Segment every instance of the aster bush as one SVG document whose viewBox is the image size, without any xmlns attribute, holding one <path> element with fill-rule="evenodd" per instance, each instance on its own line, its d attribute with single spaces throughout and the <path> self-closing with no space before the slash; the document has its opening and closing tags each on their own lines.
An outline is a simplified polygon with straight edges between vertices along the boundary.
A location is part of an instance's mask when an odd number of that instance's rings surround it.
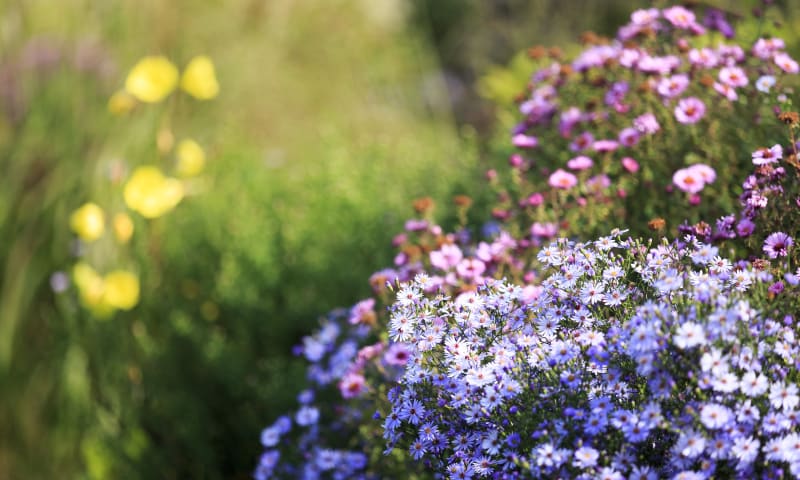
<svg viewBox="0 0 800 480">
<path fill-rule="evenodd" d="M 780 125 L 773 121 L 775 112 L 790 109 L 798 68 L 783 39 L 767 35 L 766 17 L 743 20 L 744 26 L 758 25 L 759 36 L 748 33 L 736 37 L 732 26 L 720 10 L 694 11 L 676 5 L 671 8 L 638 10 L 611 40 L 590 33 L 583 36 L 584 48 L 573 58 L 566 58 L 560 49 L 531 48 L 528 53 L 535 71 L 528 81 L 526 91 L 518 96 L 516 117 L 507 116 L 514 150 L 504 138 L 495 152 L 508 156 L 511 167 L 506 173 L 489 172 L 504 178 L 493 183 L 500 198 L 493 215 L 522 232 L 533 224 L 548 225 L 548 231 L 565 235 L 604 235 L 611 220 L 627 225 L 637 235 L 649 235 L 646 222 L 659 217 L 673 233 L 684 220 L 692 222 L 730 212 L 736 206 L 737 188 L 752 163 L 740 153 L 768 147 L 780 133 Z"/>
<path fill-rule="evenodd" d="M 261 439 L 264 448 L 254 478 L 385 478 L 404 472 L 424 478 L 781 478 L 799 476 L 797 333 L 800 255 L 795 246 L 800 220 L 800 170 L 797 158 L 797 115 L 791 111 L 795 64 L 779 37 L 763 37 L 744 47 L 730 40 L 735 32 L 722 12 L 710 9 L 702 21 L 693 10 L 671 7 L 636 11 L 613 42 L 587 37 L 588 47 L 569 63 L 556 50 L 531 52 L 541 63 L 518 107 L 524 118 L 513 127 L 508 171 L 486 174 L 498 198 L 489 208 L 493 215 L 474 230 L 466 221 L 471 199 L 462 195 L 453 201 L 462 227 L 449 233 L 434 221 L 429 201 L 415 202 L 418 215 L 393 242 L 399 248 L 393 266 L 376 272 L 370 280 L 376 295 L 337 315 L 295 349 L 309 361 L 309 390 L 300 395 L 298 408 L 265 429 Z"/>
</svg>

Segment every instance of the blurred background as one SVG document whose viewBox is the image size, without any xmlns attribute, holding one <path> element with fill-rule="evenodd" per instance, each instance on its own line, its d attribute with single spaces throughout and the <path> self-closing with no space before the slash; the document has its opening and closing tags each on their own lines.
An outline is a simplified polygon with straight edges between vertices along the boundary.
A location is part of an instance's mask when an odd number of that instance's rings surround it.
<svg viewBox="0 0 800 480">
<path fill-rule="evenodd" d="M 290 406 L 302 384 L 303 366 L 290 350 L 324 313 L 370 296 L 369 274 L 392 263 L 391 238 L 413 214 L 412 200 L 427 195 L 437 203 L 436 217 L 446 226 L 453 221 L 452 196 L 486 197 L 480 172 L 505 160 L 492 156 L 492 138 L 506 138 L 496 127 L 498 116 L 513 109 L 512 99 L 523 89 L 530 71 L 523 52 L 533 44 L 558 45 L 569 51 L 585 29 L 610 36 L 634 9 L 654 2 L 628 0 L 93 0 L 2 0 L 0 8 L 0 393 L 0 478 L 248 479 L 260 450 L 258 432 Z M 125 96 L 109 103 L 137 62 L 147 55 L 164 55 L 182 69 L 195 55 L 208 55 L 215 66 L 220 94 L 205 102 L 180 93 L 162 103 L 129 105 Z M 190 137 L 203 147 L 204 167 L 185 183 L 183 199 L 169 213 L 150 219 L 129 210 L 123 200 L 124 184 L 139 165 L 153 165 L 168 172 L 181 170 L 177 141 Z M 81 261 L 102 275 L 122 268 L 137 278 L 137 305 L 110 313 L 88 308 L 72 269 Z M 92 244 L 77 238 L 72 213 L 89 201 L 102 207 L 107 233 Z M 759 2 L 708 2 L 743 14 Z M 131 223 L 119 224 L 110 222 L 120 213 Z M 471 214 L 483 219 L 479 205 Z"/>
</svg>

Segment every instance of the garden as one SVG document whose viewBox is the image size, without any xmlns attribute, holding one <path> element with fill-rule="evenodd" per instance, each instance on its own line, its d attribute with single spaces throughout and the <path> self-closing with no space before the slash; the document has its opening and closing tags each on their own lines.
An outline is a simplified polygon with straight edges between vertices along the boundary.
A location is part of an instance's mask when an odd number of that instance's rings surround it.
<svg viewBox="0 0 800 480">
<path fill-rule="evenodd" d="M 0 478 L 154 479 L 522 479 L 526 478 L 679 479 L 800 477 L 800 231 L 800 18 L 792 1 L 694 2 L 531 2 L 206 0 L 92 2 L 31 0 L 0 5 L 0 263 Z"/>
</svg>

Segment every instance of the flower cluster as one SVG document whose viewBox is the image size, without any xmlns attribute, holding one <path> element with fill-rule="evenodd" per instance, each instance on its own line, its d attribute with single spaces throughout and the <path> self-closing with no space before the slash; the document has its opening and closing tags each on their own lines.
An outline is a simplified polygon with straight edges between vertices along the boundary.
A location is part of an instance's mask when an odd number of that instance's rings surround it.
<svg viewBox="0 0 800 480">
<path fill-rule="evenodd" d="M 781 38 L 760 38 L 748 47 L 729 42 L 733 31 L 719 10 L 710 10 L 704 23 L 698 21 L 694 12 L 682 7 L 636 11 L 614 40 L 586 34 L 587 48 L 570 63 L 557 51 L 532 48 L 531 55 L 539 68 L 528 82 L 528 92 L 518 103 L 521 119 L 512 129 L 511 173 L 508 182 L 495 182 L 500 199 L 501 220 L 537 221 L 557 224 L 563 235 L 598 235 L 607 230 L 605 220 L 613 215 L 639 235 L 647 235 L 646 216 L 664 218 L 674 229 L 690 214 L 690 221 L 724 214 L 735 199 L 725 186 L 738 183 L 750 165 L 740 148 L 754 149 L 779 130 L 778 122 L 765 122 L 763 118 L 775 115 L 763 106 L 772 101 L 779 109 L 787 108 L 798 69 Z M 759 150 L 759 161 L 766 163 L 780 158 L 780 146 Z M 664 202 L 654 191 L 674 196 L 672 202 Z M 702 201 L 709 189 L 719 199 Z M 721 38 L 714 34 L 717 29 L 731 33 Z M 542 200 L 532 204 L 527 200 L 533 196 Z M 686 195 L 672 194 L 676 189 Z"/>
<path fill-rule="evenodd" d="M 163 101 L 178 87 L 196 99 L 207 100 L 214 98 L 219 89 L 213 64 L 207 56 L 198 56 L 190 61 L 180 79 L 177 68 L 165 57 L 146 57 L 136 64 L 127 76 L 125 89 L 113 95 L 108 104 L 110 113 L 117 115 L 129 114 L 136 106 L 136 100 L 146 103 L 157 103 Z M 166 176 L 160 167 L 153 165 L 141 165 L 132 170 L 120 191 L 114 188 L 129 209 L 148 219 L 160 217 L 174 209 L 186 196 L 188 177 L 198 176 L 203 170 L 205 163 L 205 152 L 195 140 L 185 137 L 174 150 L 176 174 L 184 180 Z M 118 268 L 105 275 L 98 273 L 85 259 L 74 266 L 72 275 L 82 303 L 98 317 L 107 317 L 117 310 L 130 310 L 139 302 L 140 288 L 138 276 L 130 270 Z M 80 238 L 80 256 L 86 256 L 85 246 L 102 240 L 106 229 L 107 215 L 101 206 L 94 202 L 87 202 L 70 215 L 70 229 Z M 134 221 L 126 211 L 116 211 L 111 219 L 116 247 L 128 244 L 134 232 Z M 160 130 L 156 143 L 161 154 L 169 154 L 173 149 L 174 139 L 170 130 Z M 115 186 L 121 182 L 128 167 L 120 162 L 111 171 L 111 183 Z M 51 281 L 58 292 L 65 290 L 66 275 L 58 271 Z M 110 206 L 119 203 L 113 199 L 107 199 Z"/>
<path fill-rule="evenodd" d="M 636 11 L 612 42 L 587 34 L 587 48 L 569 63 L 558 50 L 531 49 L 540 64 L 517 108 L 524 118 L 512 130 L 508 174 L 492 169 L 485 175 L 498 197 L 478 233 L 462 219 L 472 200 L 462 195 L 455 199 L 462 227 L 452 233 L 433 222 L 429 198 L 414 203 L 420 218 L 409 220 L 393 242 L 399 251 L 392 265 L 369 278 L 377 299 L 363 300 L 307 338 L 296 350 L 309 361 L 309 390 L 301 394 L 297 410 L 263 430 L 264 451 L 255 478 L 385 478 L 420 468 L 422 478 L 475 478 L 800 478 L 797 299 L 800 295 L 800 251 L 797 247 L 800 206 L 800 164 L 797 159 L 798 115 L 789 111 L 792 77 L 799 69 L 780 38 L 762 38 L 746 48 L 728 42 L 735 32 L 721 11 L 710 9 L 702 20 L 684 6 Z M 774 144 L 787 127 L 790 144 Z M 665 224 L 680 236 L 665 234 Z M 713 226 L 701 220 L 718 218 Z"/>
<path fill-rule="evenodd" d="M 390 338 L 411 344 L 411 356 L 400 385 L 389 393 L 392 406 L 383 423 L 388 445 L 406 447 L 411 455 L 452 478 L 544 478 L 651 478 L 720 475 L 752 478 L 755 472 L 776 474 L 788 465 L 794 475 L 800 473 L 800 459 L 792 450 L 797 434 L 796 408 L 800 402 L 795 376 L 788 376 L 798 350 L 793 317 L 773 318 L 751 308 L 746 292 L 764 289 L 771 276 L 720 257 L 716 248 L 689 238 L 683 247 L 665 244 L 650 249 L 632 240 L 611 236 L 587 244 L 559 241 L 541 250 L 540 257 L 552 269 L 537 299 L 526 297 L 520 287 L 493 280 L 477 291 L 456 296 L 423 294 L 429 281 L 423 274 L 399 291 L 391 313 Z"/>
</svg>

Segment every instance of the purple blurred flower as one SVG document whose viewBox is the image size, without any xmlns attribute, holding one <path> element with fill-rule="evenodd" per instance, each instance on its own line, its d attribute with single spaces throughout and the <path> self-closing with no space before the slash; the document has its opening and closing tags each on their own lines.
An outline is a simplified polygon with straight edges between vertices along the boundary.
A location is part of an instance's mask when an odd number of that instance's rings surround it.
<svg viewBox="0 0 800 480">
<path fill-rule="evenodd" d="M 769 258 L 773 259 L 787 256 L 789 250 L 793 244 L 793 238 L 782 232 L 774 232 L 767 237 L 764 243 L 763 249 Z"/>
</svg>

